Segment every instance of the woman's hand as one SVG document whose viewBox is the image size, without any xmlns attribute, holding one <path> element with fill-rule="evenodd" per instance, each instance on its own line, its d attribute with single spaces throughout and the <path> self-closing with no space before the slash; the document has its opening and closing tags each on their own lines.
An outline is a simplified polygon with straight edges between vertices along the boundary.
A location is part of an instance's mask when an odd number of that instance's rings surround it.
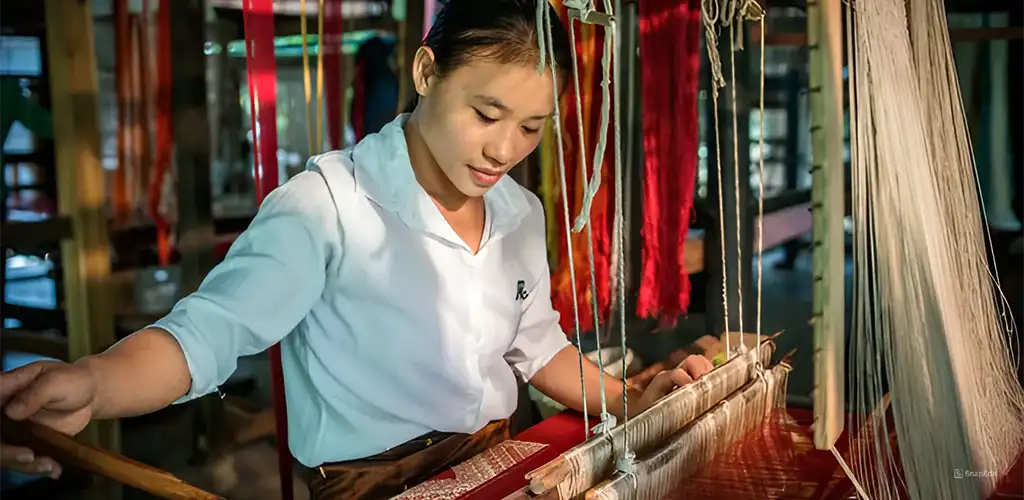
<svg viewBox="0 0 1024 500">
<path fill-rule="evenodd" d="M 647 385 L 640 400 L 640 411 L 649 407 L 678 387 L 688 385 L 713 370 L 713 363 L 703 356 L 697 355 L 692 355 L 684 359 L 675 369 L 662 371 L 653 377 Z"/>
<path fill-rule="evenodd" d="M 30 364 L 0 375 L 0 404 L 5 415 L 14 420 L 29 420 L 46 426 L 68 435 L 74 435 L 82 431 L 92 418 L 96 387 L 93 374 L 85 364 L 71 364 L 43 361 Z M 0 466 L 24 473 L 46 475 L 56 479 L 61 475 L 61 466 L 51 458 L 38 456 L 31 449 L 0 443 Z"/>
</svg>

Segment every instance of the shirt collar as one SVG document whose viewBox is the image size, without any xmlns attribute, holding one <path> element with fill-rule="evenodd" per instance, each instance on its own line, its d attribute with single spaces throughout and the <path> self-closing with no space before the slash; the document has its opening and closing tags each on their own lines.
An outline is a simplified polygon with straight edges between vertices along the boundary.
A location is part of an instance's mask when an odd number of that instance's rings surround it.
<svg viewBox="0 0 1024 500">
<path fill-rule="evenodd" d="M 380 132 L 368 135 L 353 147 L 352 154 L 356 189 L 378 205 L 396 213 L 403 222 L 414 229 L 423 230 L 457 244 L 464 244 L 454 233 L 416 179 L 411 165 L 403 127 L 410 115 L 405 112 L 383 127 Z M 521 186 L 506 174 L 484 196 L 485 206 L 492 224 L 490 240 L 513 232 L 531 208 Z"/>
</svg>

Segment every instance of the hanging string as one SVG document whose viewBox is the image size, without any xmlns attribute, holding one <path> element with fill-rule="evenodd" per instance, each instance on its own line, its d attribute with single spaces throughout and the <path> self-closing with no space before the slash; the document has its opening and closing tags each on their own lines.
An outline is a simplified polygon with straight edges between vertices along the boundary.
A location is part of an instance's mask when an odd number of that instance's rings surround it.
<svg viewBox="0 0 1024 500">
<path fill-rule="evenodd" d="M 574 92 L 578 130 L 578 148 L 580 155 L 580 166 L 579 170 L 583 185 L 587 186 L 586 167 L 587 162 L 586 153 L 586 146 L 578 68 L 575 31 L 573 16 L 568 16 Z M 593 325 L 597 351 L 597 364 L 600 372 L 604 375 L 603 350 L 603 344 L 600 332 L 600 317 L 598 301 L 598 292 L 594 254 L 593 235 L 591 225 L 587 224 L 588 261 L 590 275 L 591 299 L 593 318 Z M 614 420 L 608 412 L 606 398 L 601 397 L 601 423 L 599 432 L 606 434 L 614 427 Z M 599 389 L 602 395 L 606 394 L 605 381 L 602 375 L 599 380 Z M 595 156 L 595 164 L 602 161 Z M 580 355 L 582 358 L 582 345 L 580 345 Z M 584 207 L 589 207 L 585 200 Z"/>
<path fill-rule="evenodd" d="M 720 21 L 721 13 L 717 0 L 702 0 L 702 19 L 704 20 L 706 44 L 711 72 L 711 90 L 713 106 L 715 145 L 715 168 L 717 179 L 718 216 L 720 240 L 720 249 L 722 257 L 722 281 L 721 288 L 724 316 L 725 350 L 727 359 L 732 356 L 729 331 L 730 327 L 726 252 L 723 179 L 721 165 L 720 123 L 718 99 L 719 89 L 725 86 L 717 44 L 717 37 L 715 26 Z"/>
<path fill-rule="evenodd" d="M 571 230 L 567 191 L 566 171 L 564 159 L 562 130 L 560 124 L 560 118 L 559 88 L 557 78 L 557 66 L 552 45 L 553 37 L 551 31 L 550 9 L 547 0 L 538 0 L 537 5 L 538 35 L 539 47 L 547 47 L 547 52 L 542 51 L 539 55 L 538 71 L 544 73 L 549 58 L 554 99 L 554 105 L 552 121 L 556 137 L 557 151 L 567 248 L 573 305 L 573 312 L 575 324 L 576 343 L 580 350 L 579 357 L 579 364 L 585 435 L 585 439 L 590 438 L 589 413 L 587 407 L 586 386 L 583 374 L 583 360 L 575 268 L 572 258 L 573 253 L 572 246 Z"/>
<path fill-rule="evenodd" d="M 621 104 L 618 98 L 621 79 L 618 69 L 619 39 L 618 26 L 611 0 L 605 0 L 605 11 L 611 18 L 610 23 L 605 31 L 606 55 L 613 50 L 617 57 L 611 57 L 612 61 L 606 63 L 604 87 L 607 91 L 610 70 L 613 76 L 616 92 L 614 100 L 614 116 L 613 133 L 614 137 L 615 211 L 614 219 L 618 237 L 615 242 L 617 250 L 617 274 L 620 285 L 618 289 L 619 300 L 621 364 L 621 373 L 623 416 L 623 440 L 624 448 L 622 457 L 616 462 L 618 471 L 632 477 L 635 484 L 635 454 L 629 445 L 629 422 L 628 389 L 627 336 L 626 329 L 624 280 L 625 270 L 625 261 L 624 250 L 625 244 L 623 190 L 622 186 L 623 180 L 621 122 Z"/>
<path fill-rule="evenodd" d="M 757 236 L 756 323 L 756 345 L 760 345 L 762 332 L 762 304 L 763 236 L 765 171 L 764 167 L 765 139 L 765 27 L 764 12 L 752 10 L 755 8 L 760 10 L 760 6 L 756 4 L 752 0 L 748 0 L 743 9 L 745 18 L 759 22 L 760 44 L 759 61 L 760 65 L 759 84 L 759 155 Z"/>
<path fill-rule="evenodd" d="M 735 0 L 730 3 L 732 9 L 727 17 L 730 30 L 730 61 L 731 107 L 733 154 L 732 161 L 734 180 L 737 267 L 736 279 L 738 332 L 742 338 L 744 331 L 743 296 L 743 257 L 741 241 L 742 225 L 740 195 L 740 177 L 738 132 L 738 110 L 735 56 L 736 49 L 736 32 L 742 29 L 742 22 L 737 17 L 737 10 Z M 744 182 L 750 182 L 748 177 Z"/>
</svg>

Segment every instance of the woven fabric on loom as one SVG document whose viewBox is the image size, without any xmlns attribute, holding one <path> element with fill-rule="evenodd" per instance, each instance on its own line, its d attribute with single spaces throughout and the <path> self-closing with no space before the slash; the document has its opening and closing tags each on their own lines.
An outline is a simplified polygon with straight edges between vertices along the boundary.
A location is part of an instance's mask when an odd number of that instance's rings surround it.
<svg viewBox="0 0 1024 500">
<path fill-rule="evenodd" d="M 575 331 L 572 289 L 569 269 L 570 259 L 575 267 L 576 285 L 581 331 L 593 329 L 592 299 L 596 295 L 601 320 L 608 318 L 611 301 L 610 279 L 611 267 L 614 177 L 613 148 L 609 146 L 604 154 L 600 189 L 593 200 L 590 213 L 590 225 L 593 236 L 593 252 L 596 272 L 597 294 L 592 291 L 589 269 L 587 230 L 572 234 L 573 256 L 568 256 L 564 217 L 557 217 L 558 251 L 559 259 L 552 278 L 552 299 L 554 308 L 560 312 L 560 325 L 567 334 Z M 583 146 L 586 150 L 586 165 L 581 165 L 577 119 L 578 113 L 572 80 L 568 80 L 561 106 L 564 163 L 571 219 L 571 225 L 583 207 L 581 168 L 588 176 L 592 173 L 593 155 L 600 133 L 602 92 L 601 88 L 602 72 L 601 61 L 604 43 L 604 28 L 576 23 L 572 25 L 576 32 L 576 43 L 584 134 Z M 554 189 L 558 191 L 557 214 L 563 213 L 558 173 L 556 167 Z M 566 11 L 560 0 L 554 0 L 554 4 L 563 22 L 568 26 Z M 609 144 L 614 144 L 610 125 L 607 132 Z M 618 119 L 611 113 L 611 120 Z"/>
<path fill-rule="evenodd" d="M 546 445 L 531 442 L 508 440 L 454 467 L 447 473 L 443 474 L 406 491 L 402 494 L 394 498 L 394 500 L 452 500 L 471 491 L 481 485 L 497 477 L 505 471 L 543 449 Z"/>
<path fill-rule="evenodd" d="M 640 38 L 643 102 L 642 113 L 644 162 L 643 179 L 642 274 L 637 307 L 638 317 L 660 316 L 663 324 L 671 324 L 688 309 L 690 298 L 690 285 L 683 255 L 694 200 L 699 138 L 697 107 L 697 95 L 700 72 L 700 34 L 702 29 L 699 0 L 647 0 L 640 3 Z"/>
<path fill-rule="evenodd" d="M 852 485 L 830 452 L 815 450 L 813 443 L 813 434 L 808 425 L 801 425 L 784 410 L 778 408 L 773 415 L 763 424 L 732 445 L 694 476 L 682 482 L 666 500 L 685 499 L 713 499 L 760 500 L 778 498 L 833 500 L 850 498 L 853 491 Z"/>
</svg>

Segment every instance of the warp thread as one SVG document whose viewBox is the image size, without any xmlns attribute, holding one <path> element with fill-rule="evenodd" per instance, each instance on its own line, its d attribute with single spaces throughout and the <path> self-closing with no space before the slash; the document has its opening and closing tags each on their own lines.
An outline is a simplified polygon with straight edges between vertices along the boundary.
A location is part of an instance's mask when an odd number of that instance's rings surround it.
<svg viewBox="0 0 1024 500">
<path fill-rule="evenodd" d="M 889 440 L 879 438 L 863 444 L 868 458 L 851 464 L 872 498 L 916 498 L 978 498 L 991 492 L 1024 447 L 1024 394 L 1016 378 L 1005 335 L 1014 328 L 1004 317 L 1006 304 L 992 276 L 984 247 L 987 231 L 941 0 L 874 0 L 856 4 L 854 30 L 855 80 L 851 182 L 854 226 L 855 304 L 850 381 L 854 406 L 862 408 L 876 404 L 886 390 L 892 395 L 895 430 L 899 441 L 899 458 Z M 954 468 L 991 471 L 992 475 L 973 479 L 954 478 Z M 898 481 L 898 462 L 906 482 Z M 879 376 L 884 372 L 888 388 L 883 387 Z"/>
</svg>

